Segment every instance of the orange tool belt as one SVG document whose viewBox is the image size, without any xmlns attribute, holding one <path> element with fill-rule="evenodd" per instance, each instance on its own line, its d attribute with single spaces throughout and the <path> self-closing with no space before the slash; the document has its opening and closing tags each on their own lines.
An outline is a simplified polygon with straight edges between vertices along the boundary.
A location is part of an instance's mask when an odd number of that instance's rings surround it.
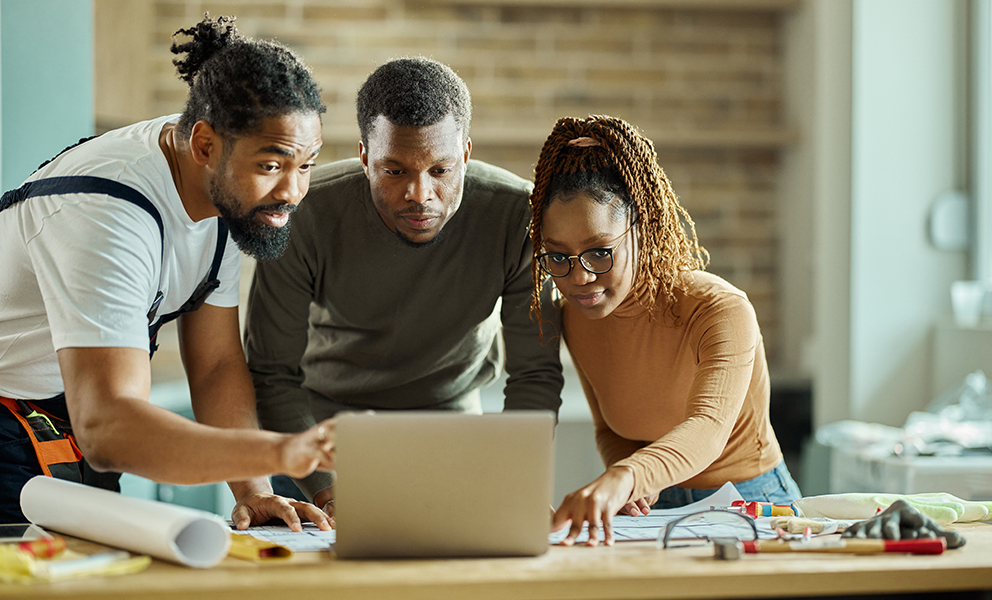
<svg viewBox="0 0 992 600">
<path fill-rule="evenodd" d="M 44 475 L 81 483 L 81 466 L 82 454 L 77 446 L 69 421 L 51 415 L 32 402 L 0 397 L 0 403 L 14 415 L 28 434 Z"/>
</svg>

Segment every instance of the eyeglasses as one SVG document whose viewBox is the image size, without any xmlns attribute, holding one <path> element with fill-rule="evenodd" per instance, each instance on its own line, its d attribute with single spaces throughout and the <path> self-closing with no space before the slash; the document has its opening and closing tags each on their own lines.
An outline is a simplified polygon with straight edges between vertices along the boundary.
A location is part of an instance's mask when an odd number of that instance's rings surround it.
<svg viewBox="0 0 992 600">
<path fill-rule="evenodd" d="M 658 534 L 657 546 L 668 549 L 671 540 L 684 539 L 689 538 L 710 541 L 717 538 L 732 539 L 743 541 L 753 541 L 758 539 L 757 527 L 750 516 L 734 511 L 718 509 L 703 511 L 684 515 L 667 523 L 663 531 Z"/>
<path fill-rule="evenodd" d="M 582 268 L 592 274 L 605 274 L 613 268 L 613 253 L 633 226 L 633 222 L 616 241 L 612 247 L 589 249 L 577 255 L 569 255 L 558 252 L 545 252 L 536 257 L 541 269 L 553 277 L 559 278 L 569 276 L 573 266 L 573 259 L 577 259 Z"/>
</svg>

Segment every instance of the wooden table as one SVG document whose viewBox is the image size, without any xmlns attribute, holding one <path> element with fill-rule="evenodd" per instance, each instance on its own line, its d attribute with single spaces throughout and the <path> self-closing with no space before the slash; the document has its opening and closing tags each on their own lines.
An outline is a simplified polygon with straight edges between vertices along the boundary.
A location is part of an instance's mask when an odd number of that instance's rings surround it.
<svg viewBox="0 0 992 600">
<path fill-rule="evenodd" d="M 622 542 L 611 548 L 553 547 L 543 556 L 531 558 L 363 561 L 336 560 L 327 553 L 298 553 L 289 563 L 260 565 L 229 558 L 213 569 L 202 570 L 181 567 L 155 560 L 146 571 L 133 575 L 29 585 L 0 585 L 0 598 L 31 598 L 118 599 L 248 600 L 449 599 L 475 599 L 720 598 L 803 597 L 931 592 L 938 598 L 955 591 L 992 590 L 992 524 L 969 524 L 956 527 L 968 538 L 967 546 L 938 556 L 807 554 L 747 555 L 735 562 L 713 560 L 711 545 L 660 551 L 648 542 Z M 70 548 L 89 553 L 104 550 L 101 546 L 71 539 Z M 978 597 L 992 597 L 987 591 Z"/>
</svg>

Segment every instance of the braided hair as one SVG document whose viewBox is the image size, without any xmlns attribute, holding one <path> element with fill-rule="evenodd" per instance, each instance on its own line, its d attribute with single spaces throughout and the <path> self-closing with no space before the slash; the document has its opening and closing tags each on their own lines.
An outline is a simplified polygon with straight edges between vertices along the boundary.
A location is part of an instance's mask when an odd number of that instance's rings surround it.
<svg viewBox="0 0 992 600">
<path fill-rule="evenodd" d="M 176 130 L 184 137 L 188 137 L 195 123 L 203 119 L 222 135 L 237 137 L 257 131 L 264 119 L 296 113 L 325 113 L 326 108 L 321 99 L 320 90 L 309 69 L 292 50 L 275 42 L 254 40 L 240 34 L 235 25 L 235 17 L 222 16 L 214 20 L 206 13 L 202 21 L 190 28 L 178 30 L 173 36 L 186 35 L 193 39 L 184 43 L 172 42 L 171 53 L 186 57 L 173 59 L 179 77 L 190 86 L 189 97 Z"/>
<path fill-rule="evenodd" d="M 582 191 L 598 202 L 607 203 L 616 197 L 637 228 L 638 249 L 633 290 L 637 302 L 651 312 L 661 291 L 673 313 L 674 289 L 678 287 L 683 273 L 705 268 L 709 261 L 709 254 L 698 242 L 694 222 L 679 202 L 666 175 L 659 164 L 653 143 L 625 121 L 607 116 L 592 115 L 585 119 L 565 117 L 558 120 L 543 147 L 535 169 L 535 185 L 529 200 L 533 215 L 530 231 L 535 256 L 543 251 L 542 223 L 545 210 L 555 200 L 565 200 Z M 532 266 L 533 289 L 530 313 L 541 323 L 540 295 L 546 276 L 535 260 Z"/>
</svg>

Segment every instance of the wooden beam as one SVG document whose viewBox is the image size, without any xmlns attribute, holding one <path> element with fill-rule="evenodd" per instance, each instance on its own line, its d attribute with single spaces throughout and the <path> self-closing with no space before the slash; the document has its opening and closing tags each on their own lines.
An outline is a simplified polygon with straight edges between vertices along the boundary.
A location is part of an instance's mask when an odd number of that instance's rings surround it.
<svg viewBox="0 0 992 600">
<path fill-rule="evenodd" d="M 797 132 L 790 128 L 720 129 L 670 129 L 648 125 L 641 130 L 645 136 L 652 140 L 657 148 L 673 148 L 742 149 L 746 148 L 763 149 L 784 149 L 795 144 L 799 138 Z M 533 126 L 481 124 L 472 128 L 470 134 L 476 144 L 499 146 L 526 146 L 541 147 L 550 131 L 550 125 Z M 326 144 L 340 145 L 357 144 L 359 134 L 357 126 L 338 126 L 325 124 L 323 138 Z"/>
<path fill-rule="evenodd" d="M 798 7 L 802 0 L 610 0 L 608 4 L 602 0 L 421 0 L 426 3 L 474 6 L 548 7 L 563 8 L 599 8 L 608 9 L 617 8 L 708 10 L 763 11 L 789 11 Z"/>
</svg>

